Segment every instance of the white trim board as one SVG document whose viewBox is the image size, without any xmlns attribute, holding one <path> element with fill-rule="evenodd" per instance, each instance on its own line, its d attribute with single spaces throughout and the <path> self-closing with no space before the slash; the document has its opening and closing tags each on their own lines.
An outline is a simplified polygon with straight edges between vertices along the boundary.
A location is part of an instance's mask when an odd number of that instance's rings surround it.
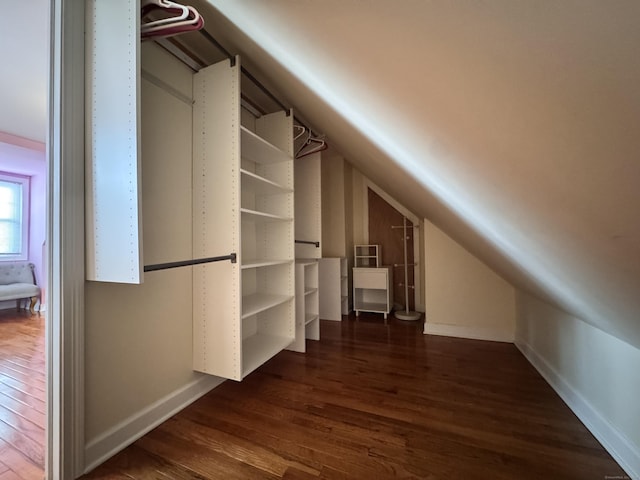
<svg viewBox="0 0 640 480">
<path fill-rule="evenodd" d="M 606 419 L 577 391 L 541 356 L 529 344 L 516 340 L 515 345 L 525 357 L 536 369 L 595 437 L 632 479 L 640 479 L 640 453 L 629 440 Z"/>
<path fill-rule="evenodd" d="M 454 325 L 430 323 L 427 321 L 424 325 L 423 333 L 427 334 L 480 340 L 491 341 L 514 343 L 514 338 L 512 333 L 506 332 L 502 329 L 494 328 Z"/>
<path fill-rule="evenodd" d="M 160 399 L 142 410 L 116 425 L 103 434 L 87 443 L 85 450 L 85 469 L 83 473 L 87 473 L 186 407 L 225 381 L 223 378 L 206 375 L 202 375 L 200 378 Z"/>
</svg>

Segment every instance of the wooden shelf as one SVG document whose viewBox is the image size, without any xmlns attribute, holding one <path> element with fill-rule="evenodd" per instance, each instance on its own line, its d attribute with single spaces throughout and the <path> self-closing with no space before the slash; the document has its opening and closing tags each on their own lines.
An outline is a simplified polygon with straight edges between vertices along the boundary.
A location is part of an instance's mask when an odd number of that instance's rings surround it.
<svg viewBox="0 0 640 480">
<path fill-rule="evenodd" d="M 255 260 L 243 261 L 242 266 L 241 264 L 241 269 L 248 269 L 265 267 L 277 265 L 282 265 L 291 264 L 292 262 L 291 260 L 283 259 L 278 259 L 274 260 Z"/>
<path fill-rule="evenodd" d="M 242 376 L 244 377 L 253 371 L 275 355 L 287 347 L 291 342 L 291 338 L 287 337 L 258 333 L 244 339 L 242 343 Z"/>
<path fill-rule="evenodd" d="M 292 161 L 291 156 L 286 153 L 243 126 L 241 126 L 242 157 L 259 164 L 269 164 Z"/>
<path fill-rule="evenodd" d="M 360 302 L 358 305 L 358 311 L 364 311 L 378 313 L 388 313 L 387 307 L 387 303 L 367 302 Z"/>
<path fill-rule="evenodd" d="M 285 302 L 293 298 L 293 296 L 268 294 L 264 293 L 256 293 L 242 297 L 242 317 L 243 319 L 269 309 Z"/>
<path fill-rule="evenodd" d="M 242 188 L 247 189 L 253 193 L 259 194 L 270 195 L 287 193 L 291 193 L 293 190 L 254 173 L 240 168 Z"/>
<path fill-rule="evenodd" d="M 240 209 L 243 219 L 251 220 L 257 222 L 267 222 L 290 221 L 294 219 L 282 216 L 243 208 Z"/>
<path fill-rule="evenodd" d="M 381 262 L 381 250 L 379 245 L 354 245 L 354 267 L 379 267 Z"/>
<path fill-rule="evenodd" d="M 317 314 L 307 313 L 305 316 L 305 326 L 308 325 L 315 320 L 319 319 L 319 317 Z"/>
</svg>

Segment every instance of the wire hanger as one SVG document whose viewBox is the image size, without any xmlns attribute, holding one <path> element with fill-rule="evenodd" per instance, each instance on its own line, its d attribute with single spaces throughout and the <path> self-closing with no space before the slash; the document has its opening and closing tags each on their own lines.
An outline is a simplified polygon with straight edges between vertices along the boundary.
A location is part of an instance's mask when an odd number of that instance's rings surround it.
<svg viewBox="0 0 640 480">
<path fill-rule="evenodd" d="M 295 133 L 294 131 L 294 138 L 293 140 L 295 141 L 301 137 L 306 132 L 306 128 L 305 127 L 300 125 L 295 124 L 293 125 L 294 129 L 299 131 L 299 133 Z"/>
<path fill-rule="evenodd" d="M 144 40 L 155 38 L 165 38 L 187 32 L 202 29 L 204 26 L 204 18 L 192 7 L 179 4 L 169 0 L 142 0 L 141 13 L 141 18 L 143 18 L 153 11 L 161 10 L 163 14 L 169 14 L 169 16 L 158 20 L 149 21 L 141 25 L 141 38 Z"/>
<path fill-rule="evenodd" d="M 325 150 L 329 147 L 328 146 L 324 138 L 324 135 L 320 137 L 314 137 L 312 133 L 310 129 L 306 140 L 300 147 L 296 152 L 295 158 L 298 159 L 311 154 Z"/>
</svg>

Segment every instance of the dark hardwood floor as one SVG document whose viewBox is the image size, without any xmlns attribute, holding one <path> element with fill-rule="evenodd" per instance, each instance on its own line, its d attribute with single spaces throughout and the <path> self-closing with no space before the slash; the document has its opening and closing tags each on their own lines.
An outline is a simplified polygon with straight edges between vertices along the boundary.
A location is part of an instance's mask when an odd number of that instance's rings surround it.
<svg viewBox="0 0 640 480">
<path fill-rule="evenodd" d="M 358 321 L 352 318 L 342 322 L 322 321 L 320 342 L 307 341 L 307 355 L 284 351 L 240 383 L 229 380 L 157 428 L 83 478 L 164 479 L 365 479 L 402 478 L 425 479 L 599 479 L 625 474 L 513 345 L 423 335 L 421 323 L 404 323 L 391 318 L 386 327 L 381 316 L 362 314 Z"/>
<path fill-rule="evenodd" d="M 42 480 L 44 473 L 44 466 L 46 411 L 45 331 L 45 314 L 32 316 L 28 310 L 19 312 L 12 309 L 0 311 L 0 480 Z"/>
</svg>

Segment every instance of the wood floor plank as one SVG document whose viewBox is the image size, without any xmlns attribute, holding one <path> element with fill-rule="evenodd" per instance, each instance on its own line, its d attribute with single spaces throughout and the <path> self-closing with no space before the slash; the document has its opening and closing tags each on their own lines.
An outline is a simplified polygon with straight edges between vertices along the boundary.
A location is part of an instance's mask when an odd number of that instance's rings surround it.
<svg viewBox="0 0 640 480">
<path fill-rule="evenodd" d="M 44 467 L 44 448 L 42 444 L 32 439 L 16 428 L 0 420 L 0 438 L 10 445 L 16 450 L 20 452 L 33 464 L 42 468 Z M 0 457 L 4 461 L 5 461 L 4 457 Z"/>
<path fill-rule="evenodd" d="M 0 405 L 4 408 L 32 423 L 44 431 L 46 424 L 46 414 L 37 411 L 30 406 L 16 400 L 15 399 L 0 392 Z"/>
<path fill-rule="evenodd" d="M 210 449 L 196 442 L 185 440 L 161 429 L 156 429 L 136 442 L 137 445 L 154 454 L 177 464 L 185 466 L 207 479 L 266 480 L 279 478 L 277 477 L 236 460 L 223 454 Z"/>
<path fill-rule="evenodd" d="M 44 475 L 44 453 L 46 418 L 45 326 L 45 315 L 38 317 L 12 311 L 0 311 L 0 462 L 7 467 L 7 478 L 19 478 L 23 480 L 41 480 Z"/>
<path fill-rule="evenodd" d="M 376 316 L 362 314 L 359 320 L 351 317 L 341 322 L 321 322 L 321 342 L 307 342 L 307 354 L 283 351 L 241 382 L 225 382 L 94 471 L 87 478 L 151 478 L 166 474 L 158 465 L 159 459 L 200 478 L 285 478 L 291 480 L 325 479 L 338 480 L 399 478 L 412 479 L 584 479 L 625 476 L 622 470 L 512 344 L 424 336 L 420 325 L 390 319 L 386 326 Z M 138 457 L 138 466 L 130 463 Z"/>
<path fill-rule="evenodd" d="M 16 449 L 5 441 L 0 439 L 0 458 L 4 464 L 8 466 L 10 470 L 17 474 L 22 480 L 42 480 L 44 472 L 43 466 L 36 465 L 20 451 Z"/>
<path fill-rule="evenodd" d="M 10 470 L 7 471 L 3 473 L 0 473 L 0 480 L 23 480 L 16 473 Z"/>
<path fill-rule="evenodd" d="M 10 398 L 23 404 L 28 406 L 40 414 L 46 414 L 46 403 L 41 398 L 30 395 L 15 388 L 0 382 L 0 394 Z"/>
</svg>

